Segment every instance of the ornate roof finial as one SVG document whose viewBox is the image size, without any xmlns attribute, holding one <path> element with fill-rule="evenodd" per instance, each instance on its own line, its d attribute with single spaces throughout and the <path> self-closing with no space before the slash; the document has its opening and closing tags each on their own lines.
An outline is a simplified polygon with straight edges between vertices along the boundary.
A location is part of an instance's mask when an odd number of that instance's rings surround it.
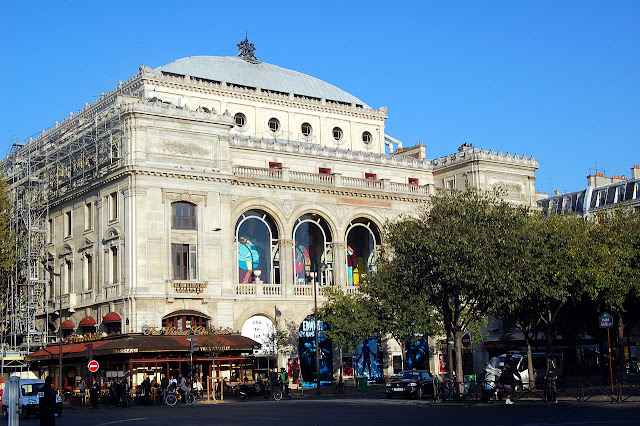
<svg viewBox="0 0 640 426">
<path fill-rule="evenodd" d="M 246 35 L 244 40 L 237 44 L 238 48 L 239 48 L 239 52 L 237 56 L 242 59 L 251 63 L 259 63 L 256 56 L 255 57 L 254 51 L 256 50 L 253 43 L 249 43 L 247 35 Z"/>
</svg>

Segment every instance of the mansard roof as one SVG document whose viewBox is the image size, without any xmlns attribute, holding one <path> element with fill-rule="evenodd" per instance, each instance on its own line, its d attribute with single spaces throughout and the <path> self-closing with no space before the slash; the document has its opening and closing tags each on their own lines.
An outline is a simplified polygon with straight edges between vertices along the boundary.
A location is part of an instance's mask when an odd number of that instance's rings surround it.
<svg viewBox="0 0 640 426">
<path fill-rule="evenodd" d="M 367 108 L 371 108 L 354 96 L 341 89 L 321 80 L 302 73 L 262 62 L 252 62 L 236 57 L 198 56 L 180 59 L 155 69 L 156 73 L 161 74 L 189 76 L 217 82 L 224 82 L 235 85 L 252 88 L 259 88 L 263 90 L 314 98 L 342 103 L 353 104 Z"/>
</svg>

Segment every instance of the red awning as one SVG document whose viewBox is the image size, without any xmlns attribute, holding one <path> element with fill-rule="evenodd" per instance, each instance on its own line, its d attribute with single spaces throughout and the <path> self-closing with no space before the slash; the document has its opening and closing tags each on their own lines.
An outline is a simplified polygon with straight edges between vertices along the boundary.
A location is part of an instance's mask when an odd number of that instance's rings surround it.
<svg viewBox="0 0 640 426">
<path fill-rule="evenodd" d="M 110 312 L 103 317 L 103 323 L 110 323 L 117 322 L 121 322 L 122 320 L 119 314 L 114 312 Z"/>
<path fill-rule="evenodd" d="M 69 320 L 66 320 L 62 322 L 61 327 L 63 329 L 74 329 L 75 327 L 75 325 L 73 321 Z"/>
<path fill-rule="evenodd" d="M 79 325 L 82 326 L 93 326 L 97 325 L 96 320 L 89 316 L 87 316 L 80 321 Z"/>
</svg>

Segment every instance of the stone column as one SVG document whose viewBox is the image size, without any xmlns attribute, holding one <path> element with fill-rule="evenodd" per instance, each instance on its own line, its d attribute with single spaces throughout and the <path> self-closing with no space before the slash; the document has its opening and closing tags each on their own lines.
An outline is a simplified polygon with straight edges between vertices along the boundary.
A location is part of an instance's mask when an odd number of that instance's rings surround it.
<svg viewBox="0 0 640 426">
<path fill-rule="evenodd" d="M 342 287 L 345 286 L 346 280 L 346 242 L 335 242 L 331 244 L 334 256 L 333 269 L 333 283 Z"/>
<path fill-rule="evenodd" d="M 282 288 L 282 294 L 284 298 L 293 298 L 293 256 L 292 252 L 293 248 L 293 239 L 287 238 L 283 238 L 279 240 L 280 250 L 280 280 Z"/>
</svg>

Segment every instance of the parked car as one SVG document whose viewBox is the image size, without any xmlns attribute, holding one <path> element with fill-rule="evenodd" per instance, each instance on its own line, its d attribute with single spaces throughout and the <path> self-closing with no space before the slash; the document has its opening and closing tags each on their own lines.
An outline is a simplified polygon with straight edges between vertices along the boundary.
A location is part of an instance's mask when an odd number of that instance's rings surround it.
<svg viewBox="0 0 640 426">
<path fill-rule="evenodd" d="M 29 416 L 38 414 L 39 408 L 39 399 L 43 394 L 42 389 L 44 386 L 44 380 L 34 379 L 20 379 L 19 380 L 20 395 L 18 402 L 20 413 L 26 420 Z M 53 412 L 60 417 L 62 414 L 62 400 L 60 396 L 56 394 L 56 404 Z M 2 406 L 3 415 L 5 419 L 8 417 L 8 403 L 6 395 L 3 395 Z"/>
<path fill-rule="evenodd" d="M 387 398 L 391 399 L 395 396 L 412 397 L 419 399 L 426 393 L 429 394 L 433 394 L 434 386 L 434 378 L 428 371 L 422 370 L 404 370 L 392 377 L 385 387 L 386 394 Z"/>
</svg>

